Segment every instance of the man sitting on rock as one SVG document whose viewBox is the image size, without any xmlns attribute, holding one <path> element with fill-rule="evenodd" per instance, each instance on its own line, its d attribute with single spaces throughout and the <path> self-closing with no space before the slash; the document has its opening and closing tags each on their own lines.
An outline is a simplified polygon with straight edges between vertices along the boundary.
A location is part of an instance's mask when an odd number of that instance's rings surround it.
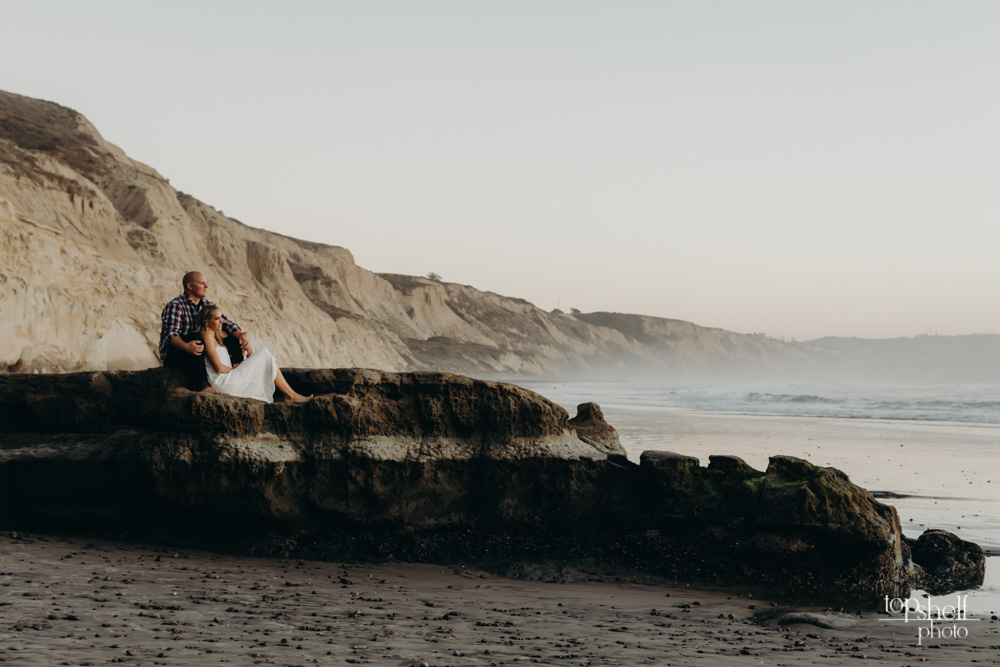
<svg viewBox="0 0 1000 667">
<path fill-rule="evenodd" d="M 161 360 L 165 366 L 181 369 L 187 373 L 190 388 L 215 393 L 208 382 L 203 354 L 204 346 L 198 333 L 194 331 L 198 314 L 206 307 L 215 305 L 206 298 L 208 284 L 205 275 L 199 272 L 187 272 L 182 279 L 184 293 L 167 303 L 161 314 L 161 335 L 159 349 Z M 231 335 L 224 340 L 234 365 L 243 360 L 243 352 L 249 345 L 249 335 L 223 314 L 223 331 Z"/>
</svg>

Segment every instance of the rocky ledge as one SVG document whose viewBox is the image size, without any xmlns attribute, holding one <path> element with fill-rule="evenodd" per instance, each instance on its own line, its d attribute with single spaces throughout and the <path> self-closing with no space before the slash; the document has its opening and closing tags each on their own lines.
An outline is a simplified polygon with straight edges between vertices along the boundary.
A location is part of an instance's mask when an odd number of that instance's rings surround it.
<svg viewBox="0 0 1000 667">
<path fill-rule="evenodd" d="M 984 570 L 983 550 L 948 533 L 929 531 L 918 540 L 904 541 L 895 509 L 880 503 L 840 471 L 786 456 L 772 457 L 766 471 L 755 470 L 735 456 L 712 456 L 706 468 L 693 458 L 667 452 L 644 452 L 638 465 L 630 460 L 596 404 L 581 404 L 576 418 L 543 397 L 517 386 L 440 373 L 395 373 L 358 369 L 284 371 L 295 388 L 317 396 L 307 405 L 275 404 L 188 391 L 170 370 L 0 376 L 0 527 L 138 535 L 258 554 L 337 559 L 406 560 L 503 566 L 528 563 L 592 565 L 698 581 L 766 586 L 773 595 L 870 607 L 886 595 L 899 598 L 920 584 L 941 592 L 980 585 Z"/>
</svg>

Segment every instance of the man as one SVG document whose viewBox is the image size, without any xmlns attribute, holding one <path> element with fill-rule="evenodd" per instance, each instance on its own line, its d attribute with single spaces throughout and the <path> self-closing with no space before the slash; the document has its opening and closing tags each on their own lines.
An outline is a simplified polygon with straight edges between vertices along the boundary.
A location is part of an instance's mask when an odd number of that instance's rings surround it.
<svg viewBox="0 0 1000 667">
<path fill-rule="evenodd" d="M 207 278 L 201 272 L 187 272 L 182 279 L 184 293 L 167 303 L 161 314 L 161 335 L 159 349 L 161 360 L 165 366 L 182 369 L 188 372 L 192 387 L 204 391 L 214 392 L 207 380 L 203 354 L 204 346 L 198 335 L 194 330 L 198 314 L 206 306 L 215 305 L 205 297 L 208 290 Z M 249 347 L 249 336 L 223 314 L 223 331 L 231 335 L 225 341 L 234 365 L 243 359 L 243 352 Z"/>
</svg>

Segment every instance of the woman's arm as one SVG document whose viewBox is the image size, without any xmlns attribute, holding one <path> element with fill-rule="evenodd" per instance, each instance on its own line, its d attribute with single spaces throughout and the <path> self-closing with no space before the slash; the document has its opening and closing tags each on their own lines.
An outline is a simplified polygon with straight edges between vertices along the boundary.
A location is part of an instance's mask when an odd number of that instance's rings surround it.
<svg viewBox="0 0 1000 667">
<path fill-rule="evenodd" d="M 222 364 L 219 358 L 214 340 L 214 335 L 208 334 L 202 334 L 202 338 L 204 342 L 204 352 L 216 373 L 223 374 L 230 373 L 231 369 Z"/>
</svg>

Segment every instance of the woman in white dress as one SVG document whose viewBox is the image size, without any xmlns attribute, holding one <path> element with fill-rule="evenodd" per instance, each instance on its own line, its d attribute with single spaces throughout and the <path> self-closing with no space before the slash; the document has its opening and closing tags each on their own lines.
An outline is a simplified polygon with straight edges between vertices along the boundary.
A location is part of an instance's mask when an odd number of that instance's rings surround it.
<svg viewBox="0 0 1000 667">
<path fill-rule="evenodd" d="M 243 362 L 233 365 L 227 349 L 222 341 L 226 335 L 222 330 L 222 310 L 215 306 L 208 306 L 198 314 L 197 329 L 204 342 L 204 352 L 207 375 L 210 385 L 220 393 L 272 403 L 275 386 L 284 394 L 286 402 L 305 403 L 313 397 L 299 394 L 293 390 L 283 376 L 273 355 L 266 348 L 255 352 L 247 348 L 247 356 Z"/>
</svg>

